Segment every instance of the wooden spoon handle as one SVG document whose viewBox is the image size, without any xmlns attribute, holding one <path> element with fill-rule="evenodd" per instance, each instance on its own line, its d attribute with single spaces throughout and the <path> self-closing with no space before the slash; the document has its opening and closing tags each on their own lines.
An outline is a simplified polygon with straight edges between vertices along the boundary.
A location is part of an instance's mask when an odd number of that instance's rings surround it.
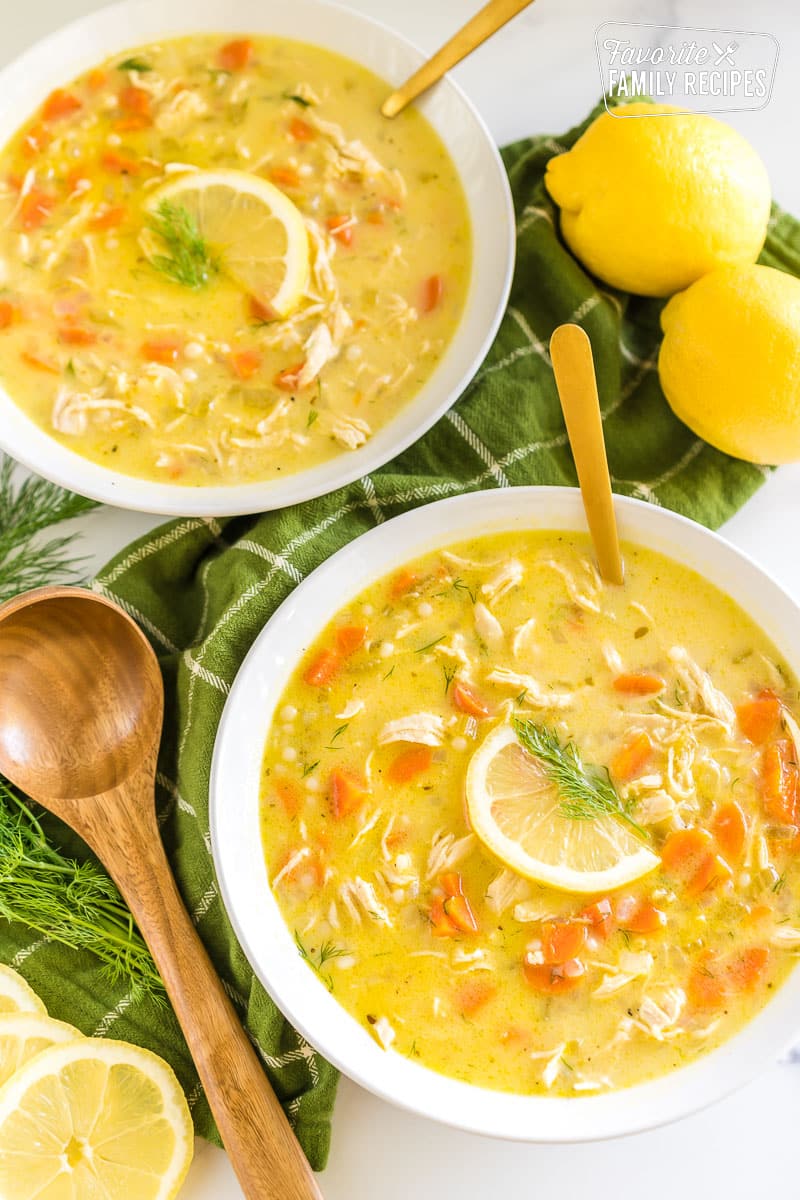
<svg viewBox="0 0 800 1200">
<path fill-rule="evenodd" d="M 550 351 L 556 382 L 601 576 L 608 582 L 619 585 L 623 583 L 623 572 L 594 366 L 590 341 L 584 330 L 576 324 L 564 324 L 555 329 L 550 341 Z"/>
<path fill-rule="evenodd" d="M 381 111 L 384 116 L 393 117 L 505 24 L 530 4 L 533 0 L 491 0 L 383 103 Z"/>
<path fill-rule="evenodd" d="M 185 1036 L 232 1165 L 248 1200 L 323 1200 L 308 1163 L 178 893 L 158 832 L 151 798 L 143 803 L 143 788 L 152 796 L 152 777 L 143 772 L 102 798 L 99 818 L 85 818 L 75 824 L 109 870 L 123 894 L 152 953 Z M 97 800 L 90 805 L 97 814 Z"/>
</svg>

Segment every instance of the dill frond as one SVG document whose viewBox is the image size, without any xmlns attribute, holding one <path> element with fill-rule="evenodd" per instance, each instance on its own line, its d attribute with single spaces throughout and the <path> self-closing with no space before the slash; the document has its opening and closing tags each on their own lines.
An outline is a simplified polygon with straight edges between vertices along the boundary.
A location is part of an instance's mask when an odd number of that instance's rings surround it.
<svg viewBox="0 0 800 1200">
<path fill-rule="evenodd" d="M 152 266 L 179 284 L 196 290 L 206 285 L 217 271 L 218 266 L 200 232 L 195 219 L 186 208 L 165 199 L 158 205 L 155 216 L 149 223 L 149 228 L 163 240 L 168 253 L 151 257 L 149 261 Z"/>
</svg>

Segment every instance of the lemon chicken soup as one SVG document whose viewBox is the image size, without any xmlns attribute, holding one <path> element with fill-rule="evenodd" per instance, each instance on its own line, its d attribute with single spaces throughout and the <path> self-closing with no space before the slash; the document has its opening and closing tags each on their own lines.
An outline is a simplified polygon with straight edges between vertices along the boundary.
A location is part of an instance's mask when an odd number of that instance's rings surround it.
<svg viewBox="0 0 800 1200">
<path fill-rule="evenodd" d="M 765 635 L 736 604 L 694 573 L 654 552 L 628 545 L 625 588 L 606 587 L 593 568 L 587 539 L 571 534 L 528 532 L 483 538 L 423 557 L 370 587 L 335 617 L 299 663 L 275 711 L 263 762 L 261 822 L 270 884 L 299 952 L 341 1003 L 383 1046 L 467 1082 L 515 1092 L 583 1095 L 635 1084 L 686 1064 L 735 1033 L 762 1007 L 793 966 L 800 947 L 800 816 L 797 682 Z"/>
<path fill-rule="evenodd" d="M 459 320 L 470 275 L 470 232 L 466 201 L 452 160 L 428 122 L 414 110 L 389 123 L 378 112 L 388 86 L 360 65 L 318 47 L 273 38 L 200 36 L 160 42 L 114 58 L 51 94 L 0 154 L 0 381 L 17 404 L 47 432 L 81 455 L 126 474 L 189 485 L 231 484 L 278 478 L 354 451 L 390 420 L 432 374 Z"/>
</svg>

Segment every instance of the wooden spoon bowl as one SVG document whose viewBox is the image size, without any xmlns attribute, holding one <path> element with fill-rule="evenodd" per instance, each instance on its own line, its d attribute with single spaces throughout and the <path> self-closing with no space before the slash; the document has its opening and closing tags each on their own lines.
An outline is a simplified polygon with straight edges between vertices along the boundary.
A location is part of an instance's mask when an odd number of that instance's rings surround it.
<svg viewBox="0 0 800 1200">
<path fill-rule="evenodd" d="M 97 854 L 121 890 L 154 957 L 192 1053 L 215 1119 L 245 1195 L 253 1200 L 319 1200 L 321 1195 L 305 1158 L 178 894 L 160 839 L 154 808 L 154 780 L 163 714 L 163 686 L 158 661 L 143 633 L 119 606 L 91 592 L 72 588 L 46 588 L 27 593 L 0 607 L 0 773 L 71 826 Z"/>
</svg>

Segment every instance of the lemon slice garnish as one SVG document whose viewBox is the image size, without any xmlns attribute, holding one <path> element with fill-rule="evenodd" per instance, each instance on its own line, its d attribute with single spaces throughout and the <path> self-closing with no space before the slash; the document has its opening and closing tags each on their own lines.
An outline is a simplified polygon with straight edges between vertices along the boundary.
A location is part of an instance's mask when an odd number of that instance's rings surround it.
<svg viewBox="0 0 800 1200">
<path fill-rule="evenodd" d="M 49 1048 L 28 1061 L 0 1090 L 0 1194 L 4 1200 L 33 1200 L 34 1196 L 55 1200 L 112 1197 L 128 1200 L 170 1200 L 177 1193 L 192 1159 L 193 1135 L 188 1106 L 173 1072 L 160 1058 L 140 1048 L 115 1041 L 84 1039 Z"/>
<path fill-rule="evenodd" d="M 176 176 L 152 192 L 147 203 L 147 212 L 154 218 L 165 201 L 187 211 L 202 238 L 224 271 L 244 289 L 282 318 L 297 306 L 307 286 L 309 277 L 309 241 L 302 215 L 292 201 L 274 185 L 261 177 L 237 170 L 214 171 L 190 171 Z"/>
<path fill-rule="evenodd" d="M 6 1083 L 30 1058 L 54 1045 L 79 1040 L 82 1034 L 72 1026 L 39 1013 L 23 1012 L 0 1015 L 0 1086 Z"/>
<path fill-rule="evenodd" d="M 22 1012 L 46 1014 L 46 1009 L 43 1003 L 26 981 L 15 971 L 10 967 L 0 964 L 0 1014 Z"/>
<path fill-rule="evenodd" d="M 468 817 L 474 832 L 492 854 L 515 873 L 565 892 L 594 893 L 616 889 L 653 870 L 661 860 L 640 842 L 637 837 L 614 817 L 603 816 L 588 820 L 571 819 L 560 815 L 560 796 L 535 759 L 519 743 L 513 727 L 504 724 L 491 732 L 473 755 L 467 771 L 466 788 Z"/>
</svg>

